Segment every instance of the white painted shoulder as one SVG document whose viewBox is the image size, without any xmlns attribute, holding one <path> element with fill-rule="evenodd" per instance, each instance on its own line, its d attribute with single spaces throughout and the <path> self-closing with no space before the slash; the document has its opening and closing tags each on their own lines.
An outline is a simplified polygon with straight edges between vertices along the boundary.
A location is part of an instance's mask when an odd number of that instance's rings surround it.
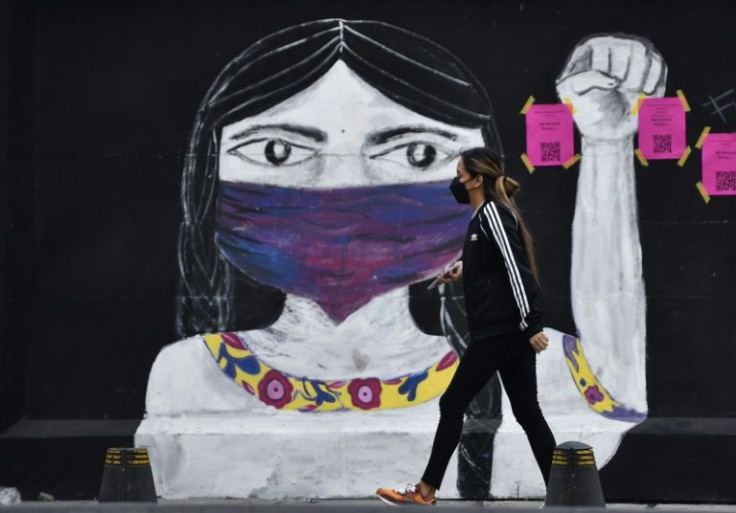
<svg viewBox="0 0 736 513">
<path fill-rule="evenodd" d="M 208 413 L 245 411 L 253 408 L 256 404 L 252 397 L 225 376 L 205 347 L 202 337 L 196 336 L 163 347 L 155 360 L 150 373 L 146 399 L 146 413 L 148 417 L 161 415 L 174 416 L 189 413 Z"/>
</svg>

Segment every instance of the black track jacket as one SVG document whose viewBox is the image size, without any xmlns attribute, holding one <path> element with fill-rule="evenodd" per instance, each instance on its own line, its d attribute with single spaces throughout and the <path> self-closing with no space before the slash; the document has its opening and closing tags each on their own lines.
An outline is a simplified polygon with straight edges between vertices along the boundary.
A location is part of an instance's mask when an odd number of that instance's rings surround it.
<svg viewBox="0 0 736 513">
<path fill-rule="evenodd" d="M 527 340 L 540 331 L 543 327 L 541 290 L 531 272 L 517 220 L 507 207 L 487 200 L 475 213 L 469 224 L 462 255 L 464 292 L 469 327 L 472 341 L 478 341 L 486 338 L 522 330 Z"/>
</svg>

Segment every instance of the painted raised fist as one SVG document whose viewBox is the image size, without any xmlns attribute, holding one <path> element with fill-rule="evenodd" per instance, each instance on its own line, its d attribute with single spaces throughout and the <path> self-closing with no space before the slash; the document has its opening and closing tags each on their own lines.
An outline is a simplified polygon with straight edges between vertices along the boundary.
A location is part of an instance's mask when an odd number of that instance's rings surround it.
<svg viewBox="0 0 736 513">
<path fill-rule="evenodd" d="M 666 63 L 650 41 L 639 36 L 619 35 L 591 36 L 580 42 L 570 56 L 562 72 L 557 79 L 557 91 L 561 100 L 570 99 L 575 109 L 574 118 L 582 135 L 597 140 L 618 140 L 634 134 L 637 129 L 637 117 L 631 114 L 633 107 L 642 91 L 647 97 L 660 97 L 664 94 L 667 71 Z"/>
</svg>

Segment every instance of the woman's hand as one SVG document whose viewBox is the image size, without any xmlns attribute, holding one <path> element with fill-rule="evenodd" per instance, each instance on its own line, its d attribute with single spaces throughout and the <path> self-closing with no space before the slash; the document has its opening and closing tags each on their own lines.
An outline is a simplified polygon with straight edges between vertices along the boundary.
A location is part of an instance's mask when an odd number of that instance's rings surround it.
<svg viewBox="0 0 736 513">
<path fill-rule="evenodd" d="M 539 332 L 530 338 L 530 343 L 534 350 L 538 353 L 545 350 L 548 346 L 549 339 L 543 332 Z"/>
<path fill-rule="evenodd" d="M 440 284 L 444 284 L 450 282 L 454 282 L 462 279 L 463 267 L 462 261 L 458 261 L 451 266 L 448 270 L 441 274 L 437 278 Z"/>
</svg>

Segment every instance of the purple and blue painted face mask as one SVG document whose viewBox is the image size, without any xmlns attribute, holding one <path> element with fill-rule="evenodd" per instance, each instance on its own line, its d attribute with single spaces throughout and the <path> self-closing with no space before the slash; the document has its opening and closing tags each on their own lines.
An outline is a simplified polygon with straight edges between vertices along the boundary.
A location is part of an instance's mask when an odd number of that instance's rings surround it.
<svg viewBox="0 0 736 513">
<path fill-rule="evenodd" d="M 334 322 L 339 323 L 375 296 L 429 277 L 457 256 L 461 249 L 470 213 L 467 208 L 457 204 L 448 192 L 446 181 L 420 184 L 346 188 L 329 190 L 299 189 L 244 183 L 220 182 L 216 219 L 216 241 L 223 255 L 239 270 L 256 281 L 317 302 Z"/>
</svg>

